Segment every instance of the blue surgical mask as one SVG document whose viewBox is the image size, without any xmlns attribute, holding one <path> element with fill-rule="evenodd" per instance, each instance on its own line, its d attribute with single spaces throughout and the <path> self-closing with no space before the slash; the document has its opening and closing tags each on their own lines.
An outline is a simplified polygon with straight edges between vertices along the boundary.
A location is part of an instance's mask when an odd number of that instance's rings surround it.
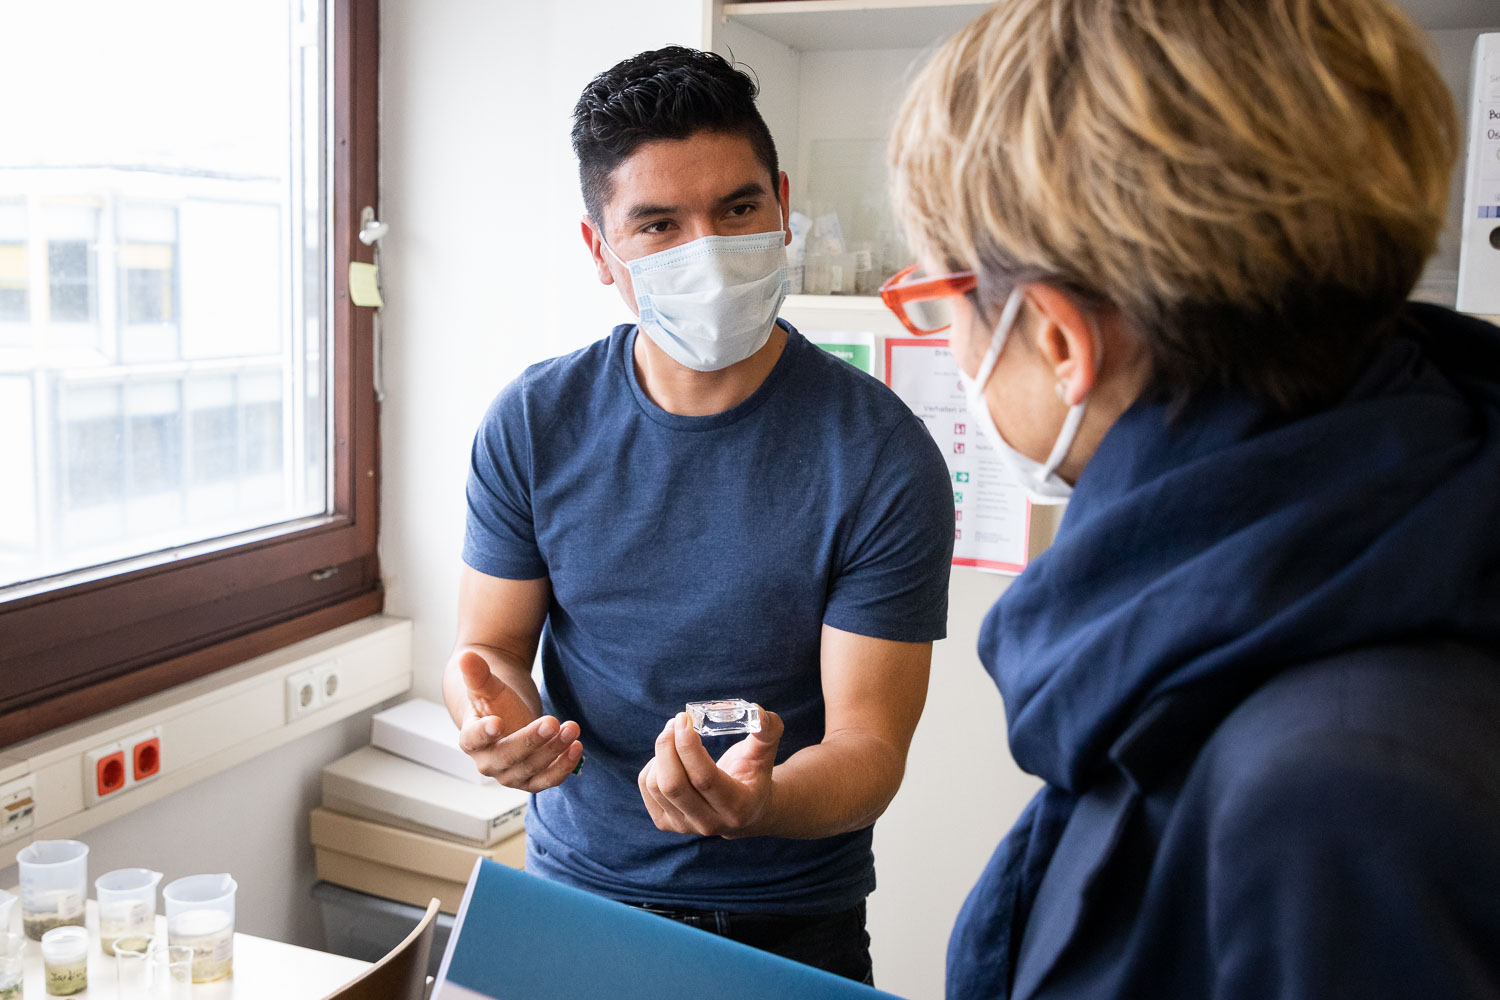
<svg viewBox="0 0 1500 1000">
<path fill-rule="evenodd" d="M 713 235 L 626 262 L 601 240 L 605 250 L 631 274 L 640 328 L 675 361 L 695 371 L 717 371 L 750 357 L 766 343 L 789 288 L 783 230 L 765 233 L 730 236 Z"/>
<path fill-rule="evenodd" d="M 990 413 L 984 390 L 1017 319 L 1023 302 L 1023 297 L 1018 288 L 1009 296 L 976 375 L 971 379 L 959 369 L 960 378 L 964 386 L 968 411 L 997 451 L 1018 484 L 1024 487 L 1033 504 L 1052 505 L 1067 502 L 1074 488 L 1055 472 L 1074 442 L 1085 411 L 1086 399 L 1069 408 L 1059 435 L 1045 462 L 1039 463 L 1013 448 L 1003 439 Z"/>
</svg>

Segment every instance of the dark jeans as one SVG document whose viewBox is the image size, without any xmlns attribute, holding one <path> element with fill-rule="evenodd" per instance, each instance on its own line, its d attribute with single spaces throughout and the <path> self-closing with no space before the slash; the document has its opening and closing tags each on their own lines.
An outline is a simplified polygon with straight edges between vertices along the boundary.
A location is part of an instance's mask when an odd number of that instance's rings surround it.
<svg viewBox="0 0 1500 1000">
<path fill-rule="evenodd" d="M 866 907 L 863 901 L 855 907 L 839 912 L 820 914 L 752 914 L 722 911 L 680 909 L 642 903 L 638 908 L 862 983 L 873 985 L 873 970 L 869 950 L 870 939 L 865 929 Z"/>
</svg>

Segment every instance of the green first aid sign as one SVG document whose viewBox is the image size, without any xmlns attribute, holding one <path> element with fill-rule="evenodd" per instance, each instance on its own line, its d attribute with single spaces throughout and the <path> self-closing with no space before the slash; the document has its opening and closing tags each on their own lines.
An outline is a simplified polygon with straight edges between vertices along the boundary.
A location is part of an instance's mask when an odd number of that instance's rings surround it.
<svg viewBox="0 0 1500 1000">
<path fill-rule="evenodd" d="M 866 373 L 873 374 L 873 366 L 872 351 L 871 346 L 860 344 L 821 343 L 817 345 L 829 353 L 853 365 Z"/>
</svg>

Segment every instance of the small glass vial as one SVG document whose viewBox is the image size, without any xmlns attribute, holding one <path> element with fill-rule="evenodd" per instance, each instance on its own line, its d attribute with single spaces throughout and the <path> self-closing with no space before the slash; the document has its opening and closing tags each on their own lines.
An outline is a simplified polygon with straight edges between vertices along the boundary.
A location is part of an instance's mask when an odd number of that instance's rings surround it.
<svg viewBox="0 0 1500 1000">
<path fill-rule="evenodd" d="M 25 938 L 22 934 L 11 933 L 0 930 L 0 1000 L 21 1000 L 23 994 Z"/>
<path fill-rule="evenodd" d="M 702 736 L 718 736 L 757 733 L 761 730 L 760 710 L 758 706 L 742 699 L 721 699 L 688 703 L 686 707 L 694 729 Z"/>
<path fill-rule="evenodd" d="M 48 930 L 42 937 L 41 946 L 44 968 L 46 993 L 53 996 L 70 996 L 84 991 L 88 984 L 87 966 L 89 937 L 86 928 L 74 926 L 64 926 Z"/>
</svg>

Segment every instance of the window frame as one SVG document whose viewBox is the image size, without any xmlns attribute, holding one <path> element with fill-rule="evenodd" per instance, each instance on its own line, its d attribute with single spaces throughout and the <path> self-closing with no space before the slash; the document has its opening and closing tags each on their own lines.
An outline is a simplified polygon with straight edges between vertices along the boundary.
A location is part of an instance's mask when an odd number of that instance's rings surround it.
<svg viewBox="0 0 1500 1000">
<path fill-rule="evenodd" d="M 379 412 L 374 387 L 373 309 L 354 307 L 347 292 L 350 261 L 373 262 L 374 251 L 356 239 L 362 207 L 378 207 L 378 0 L 327 0 L 326 25 L 331 88 L 327 153 L 332 174 L 331 369 L 331 514 L 312 525 L 197 555 L 18 597 L 0 604 L 0 748 L 114 708 L 383 610 L 384 593 L 378 565 Z"/>
</svg>

